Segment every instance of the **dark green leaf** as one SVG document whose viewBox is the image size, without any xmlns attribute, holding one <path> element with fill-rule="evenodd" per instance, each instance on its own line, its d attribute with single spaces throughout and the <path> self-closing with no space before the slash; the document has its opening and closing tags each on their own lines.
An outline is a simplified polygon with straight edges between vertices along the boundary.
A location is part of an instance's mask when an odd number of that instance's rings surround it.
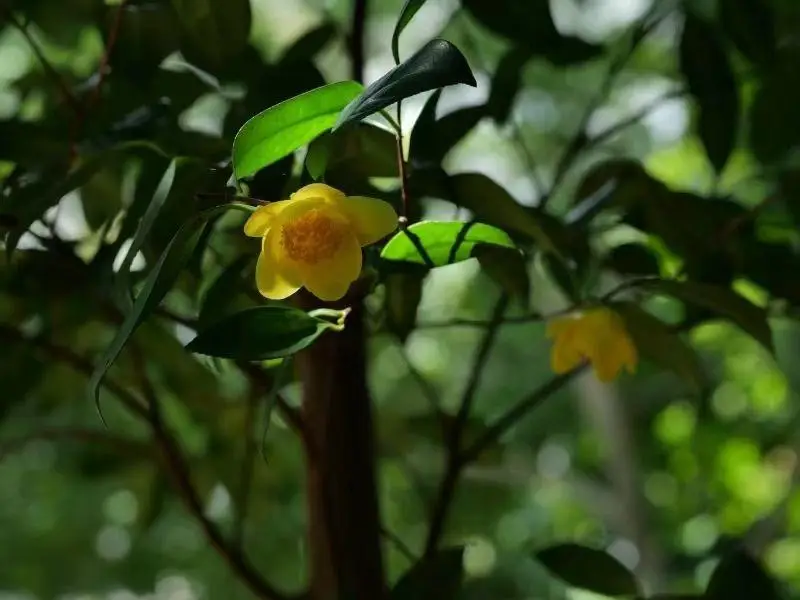
<svg viewBox="0 0 800 600">
<path fill-rule="evenodd" d="M 246 266 L 253 261 L 254 257 L 248 254 L 240 257 L 227 267 L 214 281 L 204 295 L 198 318 L 198 326 L 203 327 L 219 319 L 237 307 L 238 292 L 242 287 L 242 273 Z"/>
<path fill-rule="evenodd" d="M 474 106 L 459 109 L 442 117 L 429 125 L 426 121 L 416 123 L 411 136 L 409 155 L 410 161 L 415 165 L 436 165 L 440 164 L 448 152 L 460 142 L 479 122 L 486 114 L 485 106 Z"/>
<path fill-rule="evenodd" d="M 774 16 L 769 0 L 720 0 L 719 8 L 721 22 L 725 32 L 742 54 L 755 64 L 767 68 L 771 67 L 775 59 L 776 51 L 776 36 Z"/>
<path fill-rule="evenodd" d="M 678 333 L 672 330 L 663 322 L 635 304 L 628 302 L 620 302 L 613 305 L 614 310 L 618 311 L 624 319 L 628 330 L 640 356 L 656 365 L 672 372 L 685 381 L 696 391 L 700 392 L 706 389 L 706 379 L 699 358 L 693 349 L 682 339 Z"/>
<path fill-rule="evenodd" d="M 400 64 L 399 49 L 399 39 L 401 34 L 405 28 L 425 2 L 427 0 L 406 0 L 402 8 L 393 32 L 391 43 L 392 53 L 396 64 Z"/>
<path fill-rule="evenodd" d="M 314 317 L 303 311 L 294 308 L 279 306 L 259 306 L 229 315 L 205 328 L 186 346 L 189 351 L 219 358 L 253 361 L 259 361 L 289 356 L 311 345 L 320 335 L 334 326 L 330 321 Z"/>
<path fill-rule="evenodd" d="M 522 76 L 524 68 L 531 58 L 530 49 L 518 46 L 511 49 L 504 55 L 499 64 L 492 79 L 490 96 L 487 105 L 488 112 L 495 121 L 501 124 L 507 121 L 522 83 Z"/>
<path fill-rule="evenodd" d="M 311 143 L 306 158 L 306 167 L 310 175 L 316 180 L 321 179 L 328 169 L 335 170 L 349 178 L 367 179 L 371 177 L 393 177 L 397 175 L 397 142 L 393 133 L 366 123 L 359 123 L 329 134 L 324 134 Z"/>
<path fill-rule="evenodd" d="M 250 33 L 251 23 L 251 9 L 249 0 L 227 0 L 223 3 L 216 0 L 172 0 L 172 4 L 176 11 L 181 27 L 181 50 L 185 57 L 194 64 L 211 72 L 216 72 L 241 53 L 246 47 Z"/>
<path fill-rule="evenodd" d="M 483 270 L 508 294 L 517 298 L 527 307 L 530 290 L 530 280 L 524 255 L 520 251 L 496 246 L 485 246 L 477 245 L 473 253 L 478 260 Z"/>
<path fill-rule="evenodd" d="M 129 73 L 153 74 L 164 59 L 178 49 L 178 41 L 175 34 L 177 23 L 176 12 L 168 3 L 158 3 L 152 2 L 145 5 L 128 2 L 121 8 L 117 5 L 108 5 L 104 7 L 104 26 L 101 31 L 108 33 L 114 30 L 118 10 L 124 11 L 119 19 L 116 41 L 110 60 L 113 67 L 121 69 Z"/>
<path fill-rule="evenodd" d="M 587 61 L 599 57 L 603 51 L 601 47 L 570 36 L 562 36 L 555 27 L 550 8 L 550 2 L 546 0 L 462 0 L 462 6 L 487 28 L 527 49 L 533 56 L 540 56 L 557 65 L 570 65 Z"/>
<path fill-rule="evenodd" d="M 386 308 L 387 326 L 401 341 L 405 341 L 414 328 L 416 322 L 418 309 L 422 296 L 423 285 L 425 274 L 424 272 L 411 271 L 407 272 L 390 273 L 385 277 L 386 299 Z"/>
<path fill-rule="evenodd" d="M 754 154 L 761 163 L 771 166 L 788 158 L 800 144 L 800 113 L 797 109 L 800 104 L 800 86 L 796 78 L 796 70 L 800 54 L 797 50 L 787 49 L 784 55 L 780 56 L 769 72 L 764 78 L 751 107 L 749 117 L 749 127 L 751 146 Z"/>
<path fill-rule="evenodd" d="M 660 273 L 660 267 L 657 257 L 646 247 L 641 244 L 635 243 L 630 243 L 614 247 L 610 253 L 606 261 L 609 266 L 618 272 L 626 275 L 643 276 L 658 276 Z"/>
<path fill-rule="evenodd" d="M 459 596 L 461 590 L 463 578 L 463 548 L 452 548 L 440 551 L 432 556 L 419 562 L 403 575 L 390 592 L 390 600 L 456 600 Z"/>
<path fill-rule="evenodd" d="M 758 562 L 742 549 L 731 553 L 723 558 L 713 573 L 704 596 L 705 600 L 776 600 L 780 600 L 784 597 L 779 592 L 777 584 L 765 571 Z"/>
<path fill-rule="evenodd" d="M 476 87 L 476 81 L 465 58 L 454 45 L 444 39 L 434 39 L 424 46 L 415 54 L 368 87 L 361 95 L 353 100 L 342 112 L 334 127 L 334 131 L 349 122 L 356 122 L 396 102 L 423 92 L 461 83 Z"/>
<path fill-rule="evenodd" d="M 698 103 L 698 126 L 700 138 L 703 143 L 710 161 L 717 173 L 721 173 L 736 145 L 740 116 L 739 89 L 725 50 L 715 29 L 709 23 L 691 14 L 687 14 L 680 44 L 680 65 L 690 91 Z"/>
<path fill-rule="evenodd" d="M 331 23 L 327 22 L 306 33 L 288 49 L 283 55 L 280 62 L 284 65 L 291 65 L 302 61 L 311 59 L 319 53 L 336 36 L 337 28 Z"/>
<path fill-rule="evenodd" d="M 441 266 L 471 258 L 476 244 L 485 244 L 510 248 L 515 248 L 513 241 L 504 231 L 486 224 L 478 223 L 444 222 L 425 221 L 413 224 L 408 228 L 412 235 L 416 237 L 424 248 L 435 266 Z M 426 264 L 408 233 L 400 231 L 388 242 L 381 253 L 381 257 L 386 260 Z M 457 248 L 455 254 L 451 259 L 453 248 Z"/>
<path fill-rule="evenodd" d="M 344 81 L 320 87 L 280 103 L 254 116 L 244 124 L 235 137 L 233 145 L 233 160 L 235 177 L 239 179 L 252 176 L 261 169 L 285 157 L 331 128 L 344 107 L 362 91 L 362 85 L 352 81 Z"/>
<path fill-rule="evenodd" d="M 250 208 L 236 204 L 228 204 L 207 210 L 184 223 L 148 275 L 142 288 L 135 300 L 133 306 L 112 341 L 102 355 L 90 379 L 88 389 L 89 396 L 97 403 L 99 399 L 99 390 L 104 376 L 120 354 L 130 338 L 138 327 L 152 312 L 166 295 L 191 255 L 198 240 L 204 223 L 217 214 L 229 209 L 242 210 L 249 213 Z"/>
<path fill-rule="evenodd" d="M 760 343 L 772 353 L 774 349 L 771 329 L 767 320 L 767 312 L 735 292 L 728 288 L 689 281 L 661 281 L 646 283 L 646 287 L 660 293 L 672 296 L 684 302 L 708 309 L 733 322 Z"/>
<path fill-rule="evenodd" d="M 544 549 L 536 553 L 536 559 L 546 567 L 551 573 L 571 586 L 587 590 L 607 596 L 615 597 L 637 595 L 639 588 L 635 576 L 624 566 L 604 551 L 574 544 L 563 544 Z"/>
</svg>

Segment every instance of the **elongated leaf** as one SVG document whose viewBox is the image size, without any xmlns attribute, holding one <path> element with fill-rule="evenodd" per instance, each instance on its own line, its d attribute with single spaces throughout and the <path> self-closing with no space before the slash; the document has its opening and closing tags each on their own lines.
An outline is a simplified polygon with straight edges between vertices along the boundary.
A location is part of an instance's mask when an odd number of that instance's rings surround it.
<svg viewBox="0 0 800 600">
<path fill-rule="evenodd" d="M 392 52 L 396 64 L 400 64 L 399 49 L 399 38 L 405 28 L 426 1 L 427 0 L 406 0 L 401 10 L 400 15 L 394 29 L 391 42 Z"/>
<path fill-rule="evenodd" d="M 381 253 L 381 257 L 386 260 L 426 264 L 423 258 L 412 240 L 413 235 L 426 250 L 435 267 L 470 259 L 477 244 L 483 244 L 511 248 L 515 248 L 513 241 L 504 231 L 486 224 L 476 223 L 423 221 L 410 226 L 411 236 L 402 231 L 396 234 L 386 245 Z"/>
<path fill-rule="evenodd" d="M 604 596 L 615 597 L 636 595 L 639 591 L 639 586 L 634 575 L 624 566 L 606 552 L 596 549 L 569 543 L 550 547 L 536 553 L 535 558 L 547 568 L 551 573 L 571 586 L 587 590 Z"/>
<path fill-rule="evenodd" d="M 487 105 L 488 112 L 497 123 L 505 123 L 510 115 L 513 105 L 522 83 L 523 70 L 532 57 L 531 52 L 527 48 L 519 46 L 511 49 L 504 55 L 499 64 L 492 79 L 490 96 Z"/>
<path fill-rule="evenodd" d="M 396 102 L 423 92 L 457 84 L 465 84 L 476 87 L 476 81 L 465 58 L 453 44 L 443 39 L 434 39 L 407 60 L 400 64 L 370 86 L 343 110 L 334 127 L 334 131 L 347 123 L 358 121 Z"/>
<path fill-rule="evenodd" d="M 221 273 L 210 286 L 204 295 L 198 318 L 198 325 L 203 328 L 239 307 L 237 304 L 241 303 L 239 291 L 243 288 L 242 283 L 243 271 L 254 259 L 253 255 L 247 254 L 238 258 Z"/>
<path fill-rule="evenodd" d="M 447 114 L 437 120 L 429 127 L 417 122 L 412 132 L 409 156 L 413 164 L 417 165 L 424 164 L 436 165 L 440 164 L 449 151 L 455 147 L 479 122 L 486 114 L 486 108 L 481 105 L 462 108 Z"/>
<path fill-rule="evenodd" d="M 782 600 L 783 596 L 779 591 L 777 584 L 766 572 L 758 562 L 743 550 L 738 550 L 724 557 L 715 570 L 708 585 L 704 598 L 708 600 L 750 600 L 754 599 L 763 600 Z"/>
<path fill-rule="evenodd" d="M 336 26 L 330 22 L 326 22 L 305 34 L 289 48 L 284 53 L 280 61 L 283 65 L 299 63 L 302 61 L 311 59 L 323 49 L 335 36 L 337 32 Z"/>
<path fill-rule="evenodd" d="M 417 563 L 408 570 L 390 592 L 390 600 L 456 600 L 459 596 L 461 590 L 463 578 L 463 547 L 443 550 L 432 556 Z"/>
<path fill-rule="evenodd" d="M 130 338 L 139 326 L 155 309 L 169 290 L 191 255 L 202 231 L 202 225 L 209 219 L 225 210 L 233 209 L 251 212 L 249 207 L 237 204 L 228 204 L 209 209 L 196 216 L 181 227 L 150 272 L 130 311 L 112 341 L 99 360 L 89 381 L 88 390 L 89 396 L 99 404 L 99 389 L 105 375 L 122 351 Z"/>
<path fill-rule="evenodd" d="M 753 63 L 761 67 L 769 67 L 773 64 L 777 51 L 775 20 L 770 0 L 720 0 L 719 7 L 720 19 L 725 32 L 735 45 L 739 51 Z"/>
<path fill-rule="evenodd" d="M 682 339 L 678 333 L 673 331 L 663 322 L 635 304 L 628 302 L 622 302 L 611 305 L 624 319 L 628 330 L 641 358 L 672 372 L 685 381 L 698 393 L 706 388 L 707 382 L 699 358 L 693 349 Z"/>
<path fill-rule="evenodd" d="M 253 361 L 265 360 L 290 356 L 313 343 L 321 334 L 335 326 L 331 321 L 318 318 L 295 308 L 279 306 L 261 306 L 244 310 L 225 317 L 200 331 L 195 339 L 186 346 L 189 351 L 219 358 Z"/>
<path fill-rule="evenodd" d="M 772 333 L 767 318 L 767 314 L 765 310 L 755 305 L 740 295 L 728 288 L 689 281 L 662 281 L 646 283 L 647 288 L 653 289 L 657 292 L 672 296 L 684 302 L 708 309 L 733 322 L 755 339 L 771 352 L 774 352 Z"/>
<path fill-rule="evenodd" d="M 258 114 L 246 122 L 236 135 L 233 145 L 234 175 L 239 179 L 251 176 L 261 169 L 290 154 L 332 127 L 343 108 L 361 92 L 362 86 L 354 81 L 344 81 L 320 87 L 280 103 Z"/>
<path fill-rule="evenodd" d="M 691 14 L 687 15 L 680 43 L 680 65 L 691 93 L 697 101 L 699 110 L 698 121 L 699 134 L 709 159 L 717 173 L 722 172 L 736 144 L 740 117 L 739 89 L 725 50 L 715 29 L 705 21 Z"/>
</svg>

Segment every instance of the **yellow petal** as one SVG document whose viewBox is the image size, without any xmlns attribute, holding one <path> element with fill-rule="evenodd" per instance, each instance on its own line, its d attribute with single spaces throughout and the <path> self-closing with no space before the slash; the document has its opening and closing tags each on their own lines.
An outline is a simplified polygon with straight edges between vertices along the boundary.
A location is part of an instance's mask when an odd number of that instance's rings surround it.
<svg viewBox="0 0 800 600">
<path fill-rule="evenodd" d="M 275 218 L 287 205 L 288 201 L 282 201 L 274 202 L 258 207 L 249 217 L 244 226 L 244 231 L 247 236 L 254 237 L 260 237 L 264 236 L 273 223 Z"/>
<path fill-rule="evenodd" d="M 324 301 L 334 301 L 343 297 L 351 285 L 360 275 L 362 263 L 362 254 L 358 241 L 354 235 L 347 235 L 335 255 L 328 259 L 313 265 L 299 264 L 304 286 L 318 298 Z"/>
<path fill-rule="evenodd" d="M 575 324 L 577 321 L 571 319 L 571 323 L 567 322 L 563 323 L 564 327 L 560 331 L 559 335 L 555 339 L 551 353 L 551 367 L 554 372 L 558 374 L 562 374 L 570 371 L 582 363 L 584 359 L 584 355 L 581 350 L 579 331 Z"/>
<path fill-rule="evenodd" d="M 550 338 L 556 338 L 561 335 L 572 329 L 579 320 L 573 314 L 554 318 L 548 321 L 546 329 L 546 335 Z"/>
<path fill-rule="evenodd" d="M 301 279 L 291 262 L 284 259 L 278 251 L 279 247 L 278 240 L 280 234 L 271 228 L 263 238 L 262 250 L 259 255 L 256 267 L 256 282 L 258 290 L 264 297 L 275 300 L 282 300 L 294 294 L 301 286 Z"/>
<path fill-rule="evenodd" d="M 594 356 L 592 360 L 592 364 L 595 375 L 601 382 L 607 383 L 613 381 L 616 377 L 620 368 L 619 356 L 611 352 L 606 352 Z"/>
<path fill-rule="evenodd" d="M 315 197 L 323 199 L 328 202 L 335 202 L 344 198 L 344 193 L 332 187 L 322 183 L 313 183 L 305 186 L 296 192 L 292 194 L 290 200 L 295 201 L 302 200 Z"/>
<path fill-rule="evenodd" d="M 398 216 L 391 204 L 382 200 L 368 197 L 356 196 L 350 196 L 338 201 L 338 208 L 343 211 L 353 227 L 359 242 L 363 246 L 374 243 L 392 233 L 398 227 Z"/>
</svg>

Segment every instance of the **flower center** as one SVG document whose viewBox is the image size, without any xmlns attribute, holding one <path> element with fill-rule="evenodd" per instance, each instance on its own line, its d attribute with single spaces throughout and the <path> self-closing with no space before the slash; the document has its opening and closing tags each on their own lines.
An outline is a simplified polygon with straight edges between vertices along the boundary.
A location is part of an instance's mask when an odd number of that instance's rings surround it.
<svg viewBox="0 0 800 600">
<path fill-rule="evenodd" d="M 317 209 L 312 209 L 297 218 L 283 225 L 281 233 L 281 243 L 288 256 L 293 260 L 310 264 L 315 264 L 332 256 L 341 245 L 345 233 L 343 225 Z"/>
</svg>

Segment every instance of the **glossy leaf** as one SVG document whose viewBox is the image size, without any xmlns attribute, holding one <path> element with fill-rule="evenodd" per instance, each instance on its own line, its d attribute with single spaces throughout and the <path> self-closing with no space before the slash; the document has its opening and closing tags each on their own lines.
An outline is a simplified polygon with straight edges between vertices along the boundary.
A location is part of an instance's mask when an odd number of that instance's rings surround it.
<svg viewBox="0 0 800 600">
<path fill-rule="evenodd" d="M 609 554 L 603 551 L 575 544 L 562 544 L 547 548 L 536 553 L 535 558 L 554 575 L 572 587 L 583 589 L 609 597 L 616 597 L 636 595 L 640 589 L 634 575 L 624 566 Z"/>
<path fill-rule="evenodd" d="M 233 145 L 234 175 L 239 179 L 252 176 L 261 169 L 272 164 L 310 142 L 319 135 L 332 127 L 342 110 L 363 89 L 360 84 L 350 81 L 344 81 L 317 88 L 285 101 L 263 111 L 246 122 L 236 135 Z"/>
<path fill-rule="evenodd" d="M 186 347 L 191 352 L 219 358 L 253 361 L 259 361 L 289 356 L 311 345 L 320 335 L 335 326 L 331 321 L 318 318 L 298 309 L 281 306 L 260 306 L 247 309 L 227 316 L 201 330 L 198 334 Z"/>
<path fill-rule="evenodd" d="M 689 13 L 686 18 L 679 48 L 681 70 L 684 75 L 690 92 L 698 103 L 698 129 L 700 137 L 710 161 L 717 173 L 721 173 L 736 145 L 740 116 L 739 89 L 725 50 L 715 29 L 709 23 Z"/>
<path fill-rule="evenodd" d="M 690 304 L 705 308 L 734 323 L 760 343 L 771 352 L 774 352 L 772 333 L 767 318 L 767 312 L 735 292 L 728 288 L 689 281 L 672 281 L 663 280 L 655 282 L 647 283 L 646 287 L 660 293 L 668 295 Z"/>
<path fill-rule="evenodd" d="M 704 600 L 751 600 L 757 598 L 761 600 L 783 600 L 783 596 L 779 591 L 777 584 L 757 561 L 744 551 L 739 550 L 731 553 L 723 558 L 713 573 L 710 580 L 704 596 Z"/>
<path fill-rule="evenodd" d="M 739 51 L 753 63 L 762 67 L 770 68 L 775 59 L 777 42 L 776 37 L 775 17 L 769 0 L 720 0 L 719 5 L 720 19 L 725 33 L 733 42 Z"/>
<path fill-rule="evenodd" d="M 460 594 L 464 577 L 463 564 L 463 547 L 441 550 L 432 556 L 417 563 L 405 573 L 390 592 L 390 600 L 456 600 Z"/>
<path fill-rule="evenodd" d="M 399 47 L 399 38 L 403 31 L 426 1 L 427 0 L 406 0 L 402 8 L 392 35 L 391 45 L 393 57 L 396 64 L 400 64 Z"/>
<path fill-rule="evenodd" d="M 641 358 L 674 373 L 692 387 L 694 391 L 700 392 L 706 388 L 707 382 L 699 358 L 693 349 L 682 339 L 678 333 L 672 330 L 663 322 L 637 305 L 629 302 L 613 303 L 613 309 L 619 312 L 624 319 L 628 330 Z"/>
<path fill-rule="evenodd" d="M 443 39 L 434 39 L 422 47 L 419 51 L 368 87 L 344 109 L 334 127 L 334 131 L 347 123 L 356 122 L 396 102 L 423 92 L 457 84 L 464 84 L 476 87 L 476 81 L 465 58 L 453 44 Z"/>
<path fill-rule="evenodd" d="M 513 241 L 504 231 L 486 224 L 477 223 L 423 221 L 410 226 L 408 229 L 424 248 L 435 266 L 439 266 L 470 259 L 477 244 L 482 244 L 511 248 L 515 248 Z M 402 231 L 395 234 L 380 253 L 384 260 L 426 264 L 408 233 Z"/>
</svg>

